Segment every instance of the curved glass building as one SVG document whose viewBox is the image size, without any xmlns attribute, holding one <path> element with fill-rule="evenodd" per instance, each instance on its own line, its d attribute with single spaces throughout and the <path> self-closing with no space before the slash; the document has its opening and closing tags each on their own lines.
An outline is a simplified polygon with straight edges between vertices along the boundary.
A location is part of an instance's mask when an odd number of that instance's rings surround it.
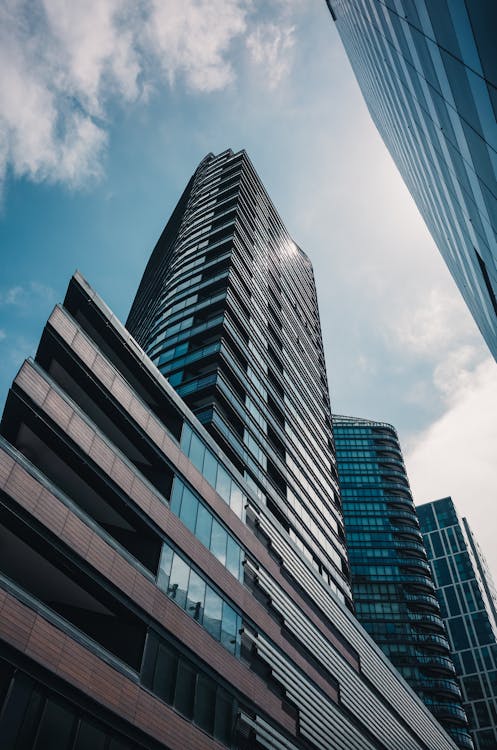
<svg viewBox="0 0 497 750">
<path fill-rule="evenodd" d="M 497 359 L 497 58 L 494 35 L 497 28 L 497 4 L 489 0 L 398 0 L 391 2 L 376 0 L 326 0 L 372 118 L 420 211 L 493 356 Z"/>
<path fill-rule="evenodd" d="M 333 423 L 354 602 L 358 619 L 462 749 L 472 747 L 458 683 L 428 561 L 406 473 L 397 433 L 391 425 L 359 418 L 334 416 Z"/>
</svg>

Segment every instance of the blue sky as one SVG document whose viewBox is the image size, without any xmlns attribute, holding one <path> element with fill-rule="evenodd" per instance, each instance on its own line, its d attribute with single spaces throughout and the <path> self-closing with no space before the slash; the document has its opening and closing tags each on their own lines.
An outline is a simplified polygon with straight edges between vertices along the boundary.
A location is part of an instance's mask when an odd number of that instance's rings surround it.
<svg viewBox="0 0 497 750">
<path fill-rule="evenodd" d="M 150 251 L 195 166 L 208 151 L 246 148 L 292 236 L 314 261 L 334 411 L 390 421 L 399 430 L 417 503 L 451 494 L 478 534 L 496 573 L 497 564 L 488 517 L 494 517 L 497 433 L 489 403 L 495 402 L 496 368 L 382 142 L 370 120 L 324 1 L 202 0 L 91 0 L 69 3 L 58 0 L 7 0 L 0 11 L 0 63 L 3 73 L 0 89 L 0 400 L 25 356 L 34 354 L 37 340 L 53 304 L 63 298 L 70 275 L 78 268 L 119 317 L 124 319 Z"/>
</svg>

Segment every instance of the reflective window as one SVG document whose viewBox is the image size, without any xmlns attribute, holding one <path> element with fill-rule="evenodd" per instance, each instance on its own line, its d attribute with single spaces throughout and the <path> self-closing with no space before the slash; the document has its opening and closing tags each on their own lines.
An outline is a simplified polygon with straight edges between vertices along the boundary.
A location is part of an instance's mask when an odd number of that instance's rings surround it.
<svg viewBox="0 0 497 750">
<path fill-rule="evenodd" d="M 227 601 L 210 586 L 206 582 L 202 575 L 192 569 L 188 562 L 168 545 L 164 543 L 157 583 L 162 590 L 191 617 L 201 625 L 231 653 L 238 656 L 240 649 L 240 630 L 242 621 L 241 616 Z M 223 537 L 226 550 L 227 534 L 218 523 L 217 525 L 222 533 L 219 537 L 220 542 Z"/>
<path fill-rule="evenodd" d="M 223 600 L 214 590 L 207 586 L 206 591 L 203 623 L 204 627 L 216 640 L 221 641 L 221 629 L 223 605 Z"/>
<path fill-rule="evenodd" d="M 224 528 L 214 519 L 212 525 L 211 546 L 211 550 L 215 557 L 226 567 L 226 551 L 228 535 Z"/>
<path fill-rule="evenodd" d="M 195 535 L 204 546 L 208 549 L 210 549 L 211 537 L 211 533 L 213 518 L 210 512 L 203 505 L 199 503 L 195 531 Z M 239 550 L 241 549 L 236 545 Z M 232 540 L 231 536 L 229 540 Z"/>
<path fill-rule="evenodd" d="M 173 552 L 173 558 L 169 583 L 168 588 L 166 592 L 178 605 L 184 609 L 186 608 L 186 599 L 190 569 L 188 565 L 180 556 Z"/>
<path fill-rule="evenodd" d="M 243 551 L 241 547 L 219 522 L 215 519 L 210 511 L 203 505 L 198 497 L 176 476 L 173 483 L 170 502 L 170 510 L 180 518 L 187 527 L 216 558 L 240 581 L 243 577 L 243 570 L 241 565 L 243 558 Z M 167 571 L 161 567 L 160 575 L 163 581 L 165 574 L 169 575 L 169 568 Z"/>
<path fill-rule="evenodd" d="M 199 503 L 196 497 L 189 489 L 185 487 L 183 493 L 180 512 L 179 516 L 181 520 L 193 534 L 195 532 L 196 522 Z"/>
<path fill-rule="evenodd" d="M 217 459 L 192 430 L 188 424 L 184 422 L 181 437 L 181 450 L 190 458 L 192 462 L 205 478 L 231 508 L 239 518 L 244 519 L 245 505 L 245 497 L 240 486 L 233 481 L 230 475 Z"/>
</svg>

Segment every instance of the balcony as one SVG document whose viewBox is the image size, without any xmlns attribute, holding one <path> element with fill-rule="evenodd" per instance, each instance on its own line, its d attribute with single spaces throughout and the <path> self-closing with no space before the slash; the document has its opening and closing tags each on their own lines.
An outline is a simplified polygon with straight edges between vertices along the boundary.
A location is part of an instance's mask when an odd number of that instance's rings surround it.
<svg viewBox="0 0 497 750">
<path fill-rule="evenodd" d="M 411 527 L 399 527 L 391 526 L 391 530 L 395 537 L 399 539 L 404 539 L 407 541 L 415 540 L 421 542 L 422 542 L 423 538 L 421 532 L 415 528 Z"/>
<path fill-rule="evenodd" d="M 455 703 L 431 703 L 427 702 L 426 704 L 429 709 L 436 717 L 442 721 L 450 720 L 461 724 L 462 725 L 467 725 L 467 717 L 463 707 Z"/>
<path fill-rule="evenodd" d="M 416 613 L 411 611 L 408 613 L 409 621 L 415 626 L 419 626 L 420 628 L 424 628 L 440 634 L 445 634 L 445 631 L 441 617 L 435 614 L 425 613 Z"/>
<path fill-rule="evenodd" d="M 405 593 L 405 598 L 412 611 L 413 610 L 422 610 L 430 612 L 439 612 L 439 603 L 436 597 L 427 594 L 413 593 Z"/>
<path fill-rule="evenodd" d="M 413 510 L 414 508 L 413 502 L 410 497 L 406 497 L 399 495 L 385 496 L 385 501 L 391 508 L 395 507 L 400 506 L 400 510 L 407 508 Z"/>
<path fill-rule="evenodd" d="M 461 728 L 455 727 L 447 727 L 447 731 L 451 737 L 460 749 L 474 750 L 474 745 L 470 735 L 466 730 Z"/>
<path fill-rule="evenodd" d="M 394 525 L 398 525 L 402 526 L 404 524 L 407 526 L 417 529 L 419 529 L 419 523 L 415 511 L 409 512 L 403 510 L 399 510 L 391 508 L 388 516 L 391 521 Z"/>
<path fill-rule="evenodd" d="M 455 680 L 420 678 L 412 686 L 418 691 L 423 691 L 446 695 L 457 699 L 457 700 L 461 699 L 461 691 L 458 684 Z"/>
<path fill-rule="evenodd" d="M 416 643 L 416 645 L 423 649 L 437 651 L 441 653 L 449 653 L 450 649 L 449 643 L 446 637 L 441 635 L 425 633 L 427 634 L 412 633 L 405 638 L 410 641 Z"/>
<path fill-rule="evenodd" d="M 417 590 L 424 594 L 432 595 L 435 590 L 435 586 L 432 577 L 420 576 L 412 574 L 410 575 L 404 575 L 399 578 L 408 586 L 409 590 Z"/>
<path fill-rule="evenodd" d="M 450 658 L 438 655 L 432 654 L 428 656 L 417 656 L 416 659 L 419 665 L 422 670 L 436 675 L 440 674 L 452 676 L 456 674 L 454 665 Z"/>
<path fill-rule="evenodd" d="M 416 557 L 427 561 L 426 554 L 424 546 L 420 543 L 416 541 L 394 540 L 393 544 L 395 548 L 406 552 L 406 554 L 411 554 Z"/>
<path fill-rule="evenodd" d="M 420 559 L 414 558 L 402 558 L 398 560 L 398 565 L 403 568 L 410 570 L 417 574 L 421 573 L 425 575 L 426 577 L 431 578 L 431 569 L 429 563 Z"/>
</svg>

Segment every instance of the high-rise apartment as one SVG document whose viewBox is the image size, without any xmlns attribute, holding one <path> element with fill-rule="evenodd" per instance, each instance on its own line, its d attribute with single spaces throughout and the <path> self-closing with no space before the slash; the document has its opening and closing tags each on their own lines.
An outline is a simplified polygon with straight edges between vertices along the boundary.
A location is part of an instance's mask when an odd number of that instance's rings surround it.
<svg viewBox="0 0 497 750">
<path fill-rule="evenodd" d="M 262 502 L 279 521 L 319 573 L 343 601 L 351 601 L 334 454 L 332 448 L 330 405 L 312 264 L 289 235 L 245 152 L 226 152 L 203 161 L 192 178 L 150 258 L 128 317 L 127 328 L 237 467 Z"/>
<path fill-rule="evenodd" d="M 437 594 L 450 641 L 452 654 L 463 692 L 464 704 L 475 746 L 479 750 L 490 750 L 497 747 L 497 618 L 495 589 L 484 558 L 465 518 L 460 519 L 451 498 L 447 497 L 417 507 L 421 528 L 437 588 Z"/>
<path fill-rule="evenodd" d="M 450 750 L 454 743 L 351 614 L 339 492 L 334 479 L 334 454 L 312 271 L 306 256 L 291 242 L 246 155 L 229 152 L 206 158 L 197 169 L 152 255 L 128 321 L 164 375 L 79 273 L 72 278 L 63 305 L 57 305 L 44 330 L 35 359 L 25 361 L 11 388 L 0 424 L 0 734 L 3 750 L 112 750 L 149 749 L 330 750 Z"/>
<path fill-rule="evenodd" d="M 461 0 L 450 2 L 434 0 L 383 2 L 376 0 L 326 0 L 373 120 L 416 203 L 493 356 L 497 359 L 497 57 L 495 50 L 495 30 L 497 26 L 497 5 L 491 1 Z"/>
<path fill-rule="evenodd" d="M 358 619 L 461 748 L 472 747 L 455 672 L 428 561 L 405 469 L 401 448 L 396 431 L 390 424 L 353 417 L 333 416 L 333 424 L 354 602 Z"/>
</svg>

